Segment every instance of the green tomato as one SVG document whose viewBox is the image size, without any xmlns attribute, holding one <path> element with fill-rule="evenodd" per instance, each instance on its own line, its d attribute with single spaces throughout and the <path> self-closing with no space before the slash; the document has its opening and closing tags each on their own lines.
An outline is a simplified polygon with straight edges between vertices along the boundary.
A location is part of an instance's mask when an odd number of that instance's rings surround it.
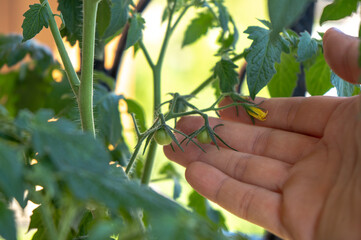
<svg viewBox="0 0 361 240">
<path fill-rule="evenodd" d="M 172 141 L 172 139 L 164 128 L 162 128 L 157 130 L 154 136 L 155 141 L 160 145 L 169 145 Z"/>
<path fill-rule="evenodd" d="M 197 139 L 200 143 L 204 144 L 208 144 L 212 142 L 212 140 L 207 130 L 205 129 L 204 129 L 197 135 Z"/>
</svg>

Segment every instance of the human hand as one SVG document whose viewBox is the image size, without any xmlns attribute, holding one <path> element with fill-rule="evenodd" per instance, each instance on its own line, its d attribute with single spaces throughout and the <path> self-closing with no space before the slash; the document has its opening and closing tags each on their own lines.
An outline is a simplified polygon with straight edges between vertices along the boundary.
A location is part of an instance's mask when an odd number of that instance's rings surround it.
<svg viewBox="0 0 361 240">
<path fill-rule="evenodd" d="M 170 147 L 165 147 L 164 151 L 168 158 L 186 167 L 186 179 L 196 191 L 238 216 L 263 227 L 281 237 L 287 239 L 361 239 L 361 139 L 360 96 L 348 98 L 321 97 L 299 98 L 257 99 L 256 102 L 264 101 L 260 106 L 269 111 L 266 121 L 253 125 L 245 113 L 236 114 L 233 108 L 225 110 L 221 113 L 221 119 L 211 118 L 210 125 L 225 124 L 215 130 L 230 146 L 236 148 L 238 152 L 221 145 L 220 151 L 212 144 L 202 146 L 208 153 L 204 153 L 197 147 L 189 143 L 184 152 L 177 149 L 174 153 Z M 333 29 L 328 31 L 324 37 L 325 58 L 336 74 L 351 82 L 356 83 L 360 74 L 357 62 L 359 40 L 347 36 Z M 204 124 L 202 119 L 197 117 L 185 117 L 180 120 L 177 126 L 183 132 L 190 133 L 199 128 Z"/>
</svg>

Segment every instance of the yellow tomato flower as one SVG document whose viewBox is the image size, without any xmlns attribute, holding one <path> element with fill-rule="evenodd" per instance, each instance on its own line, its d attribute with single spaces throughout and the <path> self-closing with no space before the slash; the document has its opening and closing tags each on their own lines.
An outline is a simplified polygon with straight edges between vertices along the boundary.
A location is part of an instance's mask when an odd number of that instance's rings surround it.
<svg viewBox="0 0 361 240">
<path fill-rule="evenodd" d="M 268 113 L 268 111 L 263 111 L 262 109 L 255 107 L 252 106 L 248 108 L 247 109 L 248 114 L 257 119 L 261 121 L 265 121 Z"/>
</svg>

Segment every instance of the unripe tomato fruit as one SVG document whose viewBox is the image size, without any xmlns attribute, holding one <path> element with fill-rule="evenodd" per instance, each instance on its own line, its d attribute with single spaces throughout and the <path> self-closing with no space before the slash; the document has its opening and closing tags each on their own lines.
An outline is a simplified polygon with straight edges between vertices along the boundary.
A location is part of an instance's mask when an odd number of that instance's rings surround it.
<svg viewBox="0 0 361 240">
<path fill-rule="evenodd" d="M 165 129 L 162 128 L 157 130 L 154 136 L 155 141 L 160 145 L 169 145 L 172 141 L 172 139 L 169 135 Z"/>
<path fill-rule="evenodd" d="M 205 129 L 204 129 L 197 135 L 197 139 L 200 143 L 204 144 L 208 144 L 212 142 L 212 140 L 207 130 Z"/>
</svg>

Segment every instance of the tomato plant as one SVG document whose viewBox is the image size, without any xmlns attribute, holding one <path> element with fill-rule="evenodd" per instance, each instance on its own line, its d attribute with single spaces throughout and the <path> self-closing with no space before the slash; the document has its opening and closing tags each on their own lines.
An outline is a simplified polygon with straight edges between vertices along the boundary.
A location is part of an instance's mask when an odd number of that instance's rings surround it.
<svg viewBox="0 0 361 240">
<path fill-rule="evenodd" d="M 154 135 L 154 138 L 156 142 L 160 145 L 169 145 L 172 141 L 172 139 L 169 135 L 165 129 L 158 129 Z"/>
<path fill-rule="evenodd" d="M 261 20 L 262 26 L 249 26 L 244 33 L 253 42 L 248 49 L 237 49 L 236 44 L 240 35 L 224 0 L 163 0 L 164 11 L 162 16 L 166 29 L 156 59 L 150 52 L 143 34 L 145 23 L 142 13 L 150 1 L 142 0 L 137 3 L 130 0 L 58 0 L 58 14 L 53 13 L 54 7 L 46 0 L 40 0 L 24 13 L 23 35 L 0 35 L 0 66 L 18 66 L 0 76 L 0 236 L 9 240 L 18 238 L 13 210 L 7 206 L 15 199 L 23 209 L 30 201 L 38 205 L 31 217 L 29 229 L 38 229 L 32 239 L 242 239 L 246 237 L 241 233 L 230 233 L 221 212 L 215 209 L 203 198 L 195 192 L 190 193 L 188 208 L 176 202 L 181 193 L 180 175 L 173 165 L 168 163 L 161 168 L 160 179 L 152 179 L 152 170 L 157 157 L 157 143 L 184 150 L 184 144 L 194 144 L 204 151 L 194 138 L 204 144 L 220 142 L 232 149 L 215 131 L 215 127 L 210 126 L 208 113 L 216 114 L 225 108 L 234 107 L 239 111 L 246 111 L 253 121 L 267 120 L 267 111 L 253 102 L 260 90 L 267 86 L 272 97 L 290 96 L 296 85 L 299 72 L 304 69 L 308 93 L 312 95 L 323 95 L 334 85 L 341 96 L 350 96 L 359 92 L 359 86 L 346 83 L 329 69 L 324 59 L 321 41 L 315 39 L 307 32 L 296 33 L 289 28 L 302 14 L 312 0 L 268 0 L 268 6 L 270 21 Z M 212 30 L 218 32 L 216 56 L 217 62 L 212 67 L 209 76 L 189 93 L 178 93 L 177 89 L 164 100 L 161 93 L 163 66 L 172 36 L 188 14 L 193 14 L 184 34 L 182 47 L 187 47 L 206 35 Z M 153 95 L 153 117 L 151 126 L 147 126 L 147 120 L 138 99 L 131 99 L 115 94 L 114 88 L 123 52 L 127 49 L 141 52 L 150 69 L 153 82 L 150 88 Z M 336 0 L 324 9 L 320 23 L 345 17 L 356 11 L 358 3 L 342 4 L 343 0 Z M 198 131 L 188 134 L 178 131 L 175 124 L 180 117 L 196 115 L 204 119 L 204 124 Z M 137 138 L 134 146 L 127 143 L 119 107 L 119 102 L 125 102 L 134 124 L 134 134 Z M 59 64 L 48 49 L 32 40 L 40 31 L 46 31 L 50 29 L 63 65 Z M 170 180 L 174 182 L 173 201 L 148 187 L 149 183 L 158 180 Z M 72 45 L 79 43 L 81 50 L 81 71 L 76 73 L 64 44 L 64 38 Z M 215 88 L 216 101 L 205 107 L 196 106 L 192 100 L 207 87 Z M 119 35 L 118 49 L 111 68 L 107 70 L 104 65 L 105 46 Z M 242 97 L 236 89 L 242 87 L 237 71 L 242 59 L 246 61 L 245 72 L 250 98 Z M 231 104 L 224 106 L 217 105 L 226 97 L 234 100 Z M 60 76 L 59 81 L 54 81 L 55 72 Z M 56 23 L 55 18 L 60 18 L 61 26 Z M 175 134 L 183 138 L 179 141 Z"/>
</svg>

